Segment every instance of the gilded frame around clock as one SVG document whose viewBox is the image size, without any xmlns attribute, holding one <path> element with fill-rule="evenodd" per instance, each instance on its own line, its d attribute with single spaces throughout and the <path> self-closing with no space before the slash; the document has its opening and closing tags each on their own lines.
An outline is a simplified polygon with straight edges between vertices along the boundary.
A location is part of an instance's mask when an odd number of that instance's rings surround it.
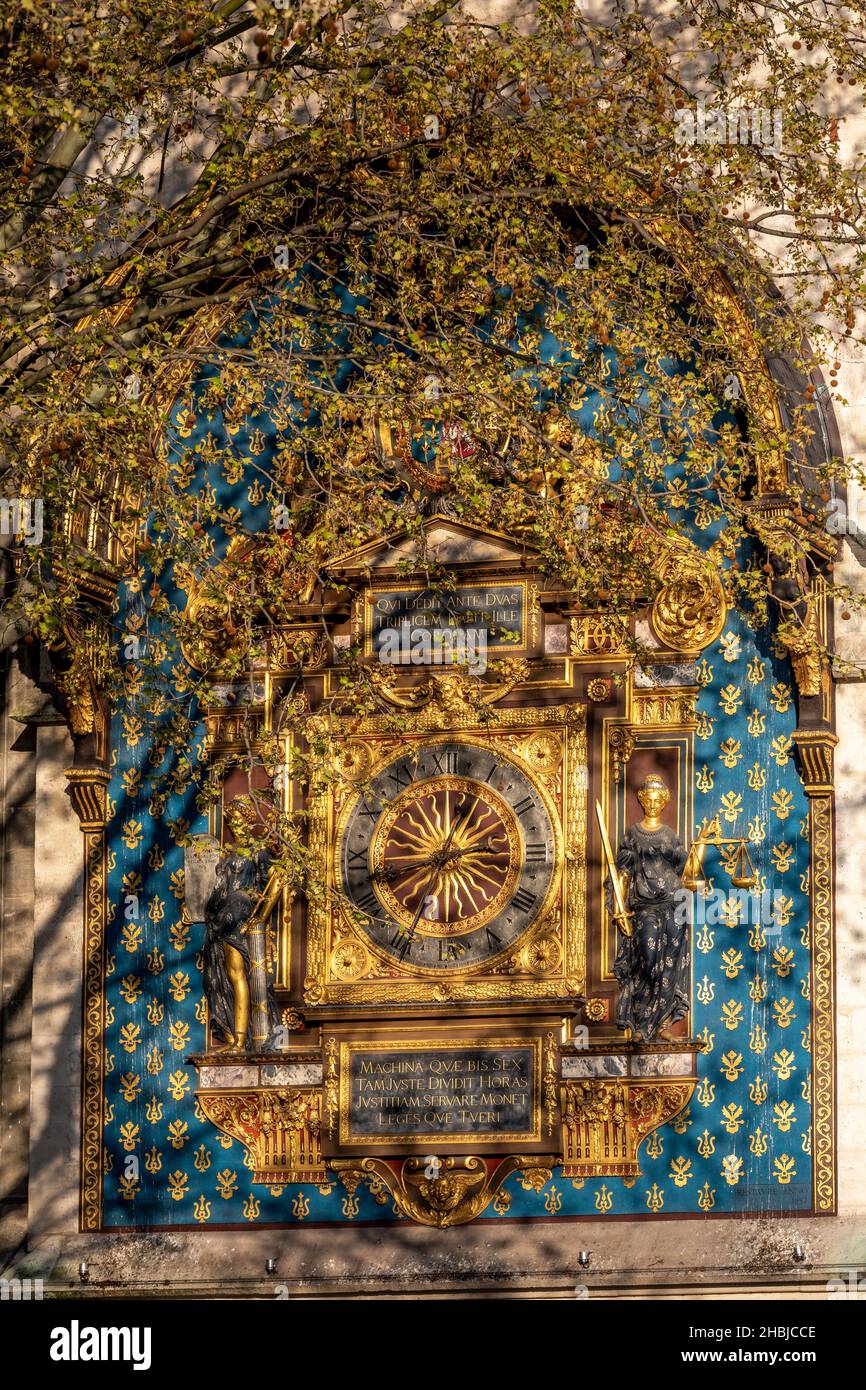
<svg viewBox="0 0 866 1390">
<path fill-rule="evenodd" d="M 378 715 L 348 726 L 331 725 L 333 767 L 343 773 L 340 780 L 328 778 L 310 794 L 310 846 L 316 858 L 327 865 L 328 891 L 323 902 L 309 904 L 305 1001 L 309 1004 L 388 1004 L 407 1002 L 538 1000 L 581 996 L 585 980 L 587 773 L 586 711 L 582 705 L 493 709 L 490 724 L 480 725 L 476 716 L 427 708 L 413 714 L 411 731 L 395 735 L 391 721 Z M 343 910 L 337 863 L 340 832 L 363 781 L 413 743 L 423 745 L 442 741 L 474 743 L 500 752 L 516 763 L 551 808 L 557 873 L 555 893 L 548 896 L 537 919 L 513 946 L 489 962 L 456 968 L 434 978 L 410 966 L 378 959 L 363 931 Z"/>
</svg>

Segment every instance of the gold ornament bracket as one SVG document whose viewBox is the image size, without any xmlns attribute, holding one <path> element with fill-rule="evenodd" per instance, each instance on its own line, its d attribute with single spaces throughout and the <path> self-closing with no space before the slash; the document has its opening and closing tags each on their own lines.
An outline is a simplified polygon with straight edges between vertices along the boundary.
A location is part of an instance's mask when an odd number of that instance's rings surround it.
<svg viewBox="0 0 866 1390">
<path fill-rule="evenodd" d="M 307 1088 L 276 1087 L 256 1090 L 197 1090 L 196 1095 L 198 1105 L 205 1117 L 224 1134 L 239 1141 L 247 1150 L 253 1182 L 274 1188 L 293 1183 L 325 1184 L 330 1180 L 322 1159 L 319 1138 L 321 1130 L 321 1091 L 319 1087 Z"/>
<path fill-rule="evenodd" d="M 491 1204 L 502 1200 L 502 1185 L 513 1172 L 524 1172 L 527 1181 L 538 1190 L 548 1181 L 557 1159 L 553 1156 L 509 1156 L 496 1162 L 469 1155 L 446 1158 L 431 1165 L 426 1158 L 409 1158 L 398 1164 L 392 1164 L 383 1159 L 369 1157 L 358 1160 L 332 1160 L 331 1164 L 352 1199 L 361 1183 L 365 1183 L 377 1203 L 384 1206 L 391 1198 L 396 1213 L 422 1225 L 442 1229 L 471 1222 Z"/>
<path fill-rule="evenodd" d="M 688 1105 L 697 1084 L 696 1059 L 703 1046 L 695 1041 L 686 1043 L 597 1045 L 563 1058 L 563 1079 L 561 1085 L 562 1176 L 577 1179 L 600 1176 L 640 1177 L 638 1150 L 651 1133 L 677 1116 Z"/>
</svg>

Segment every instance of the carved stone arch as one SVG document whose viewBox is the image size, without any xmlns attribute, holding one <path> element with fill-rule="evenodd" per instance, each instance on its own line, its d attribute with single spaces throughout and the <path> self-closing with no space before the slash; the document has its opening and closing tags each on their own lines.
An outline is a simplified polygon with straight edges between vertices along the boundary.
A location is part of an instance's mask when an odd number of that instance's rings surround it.
<svg viewBox="0 0 866 1390">
<path fill-rule="evenodd" d="M 734 345 L 733 356 L 750 410 L 767 428 L 778 432 L 784 424 L 778 389 L 784 384 L 778 367 L 765 360 L 746 309 L 721 267 L 703 268 L 696 250 L 699 235 L 686 225 L 665 217 L 648 217 L 647 224 L 660 245 L 673 256 L 700 302 Z M 152 447 L 158 451 L 164 422 L 170 407 L 195 371 L 199 358 L 182 361 L 183 348 L 201 349 L 214 344 L 220 333 L 244 311 L 253 282 L 261 294 L 260 280 L 236 280 L 232 286 L 237 295 L 217 305 L 207 305 L 191 316 L 181 337 L 179 358 L 159 368 L 145 388 L 143 402 L 154 410 L 155 423 Z M 73 484 L 66 526 L 90 552 L 102 553 L 109 564 L 119 558 L 117 545 L 100 536 L 94 522 L 85 520 L 76 508 L 78 494 L 73 473 Z M 771 454 L 758 460 L 758 496 L 778 495 L 788 484 L 788 460 Z M 122 323 L 135 309 L 137 294 L 134 288 L 125 300 L 103 314 L 114 327 Z M 115 498 L 116 480 L 107 476 L 101 483 L 99 495 L 113 500 L 117 506 L 128 499 Z M 130 272 L 124 266 L 111 278 L 122 284 Z M 832 422 L 834 438 L 839 434 Z"/>
</svg>

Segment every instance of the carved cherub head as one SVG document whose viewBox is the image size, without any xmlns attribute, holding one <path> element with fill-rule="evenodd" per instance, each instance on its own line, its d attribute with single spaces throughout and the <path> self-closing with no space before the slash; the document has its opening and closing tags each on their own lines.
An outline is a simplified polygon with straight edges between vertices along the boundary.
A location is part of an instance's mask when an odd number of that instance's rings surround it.
<svg viewBox="0 0 866 1390">
<path fill-rule="evenodd" d="M 658 774 L 650 774 L 645 779 L 644 783 L 637 792 L 637 799 L 648 818 L 654 819 L 658 818 L 670 799 L 669 790 L 663 779 Z"/>
</svg>

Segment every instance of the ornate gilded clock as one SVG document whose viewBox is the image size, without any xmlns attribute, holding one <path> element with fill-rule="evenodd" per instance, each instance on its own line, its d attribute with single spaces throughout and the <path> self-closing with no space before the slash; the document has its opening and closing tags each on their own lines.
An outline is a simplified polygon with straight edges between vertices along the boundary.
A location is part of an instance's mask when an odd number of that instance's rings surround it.
<svg viewBox="0 0 866 1390">
<path fill-rule="evenodd" d="M 417 717 L 421 728 L 400 740 L 379 731 L 371 719 L 367 735 L 338 741 L 337 761 L 346 780 L 327 786 L 314 804 L 313 835 L 321 838 L 329 867 L 329 900 L 312 915 L 308 940 L 307 1002 L 380 1002 L 406 999 L 559 997 L 579 992 L 583 970 L 583 868 L 568 850 L 582 840 L 585 811 L 582 709 L 572 706 L 567 709 L 505 710 L 486 731 L 423 731 L 423 724 L 437 724 L 433 710 Z"/>
<path fill-rule="evenodd" d="M 544 793 L 516 763 L 479 744 L 442 741 L 400 755 L 378 773 L 351 810 L 340 838 L 340 880 L 347 898 L 359 911 L 362 927 L 373 950 L 414 969 L 429 971 L 464 970 L 502 955 L 522 937 L 543 910 L 556 884 L 558 866 L 554 816 Z"/>
</svg>

